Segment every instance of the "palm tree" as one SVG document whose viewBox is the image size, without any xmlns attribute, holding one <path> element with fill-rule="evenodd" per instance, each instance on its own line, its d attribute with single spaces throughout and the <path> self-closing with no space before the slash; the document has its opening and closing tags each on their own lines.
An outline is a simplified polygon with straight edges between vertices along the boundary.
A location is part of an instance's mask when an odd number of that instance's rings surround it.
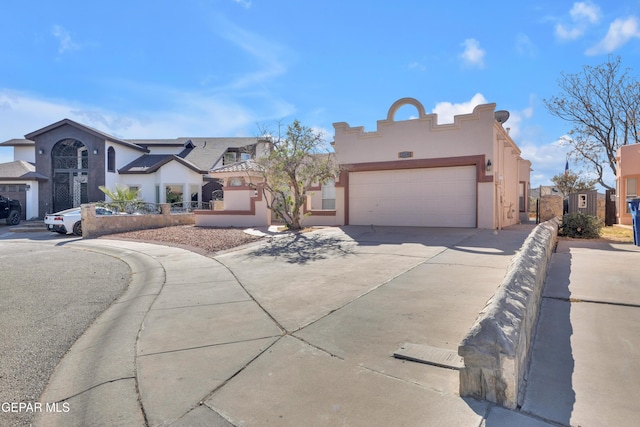
<svg viewBox="0 0 640 427">
<path fill-rule="evenodd" d="M 140 189 L 132 189 L 127 186 L 121 186 L 116 183 L 115 191 L 111 190 L 104 186 L 99 186 L 99 188 L 105 195 L 111 199 L 111 202 L 107 205 L 120 211 L 125 211 L 131 214 L 142 202 L 140 195 Z"/>
</svg>

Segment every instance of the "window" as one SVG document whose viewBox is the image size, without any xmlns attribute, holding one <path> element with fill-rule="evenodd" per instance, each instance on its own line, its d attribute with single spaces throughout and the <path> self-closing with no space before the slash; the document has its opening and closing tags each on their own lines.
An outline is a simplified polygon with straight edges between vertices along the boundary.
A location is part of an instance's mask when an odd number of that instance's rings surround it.
<svg viewBox="0 0 640 427">
<path fill-rule="evenodd" d="M 322 185 L 322 210 L 335 210 L 335 180 L 331 179 Z"/>
<path fill-rule="evenodd" d="M 233 178 L 229 178 L 229 184 L 227 184 L 231 187 L 239 187 L 243 186 L 243 179 L 239 177 L 231 177 Z"/>
<path fill-rule="evenodd" d="M 636 178 L 627 178 L 626 181 L 626 190 L 625 207 L 626 205 L 625 211 L 626 213 L 630 213 L 629 205 L 626 201 L 626 199 L 630 198 L 634 198 L 638 196 L 638 179 Z"/>
<path fill-rule="evenodd" d="M 520 182 L 519 185 L 519 211 L 522 212 L 526 212 L 526 195 L 525 182 Z"/>
<path fill-rule="evenodd" d="M 166 185 L 165 189 L 166 195 L 166 203 L 172 204 L 175 203 L 179 203 L 183 201 L 183 189 L 182 185 Z"/>
<path fill-rule="evenodd" d="M 241 161 L 246 161 L 251 159 L 251 154 L 249 153 L 241 153 L 240 156 Z"/>
<path fill-rule="evenodd" d="M 107 171 L 110 172 L 114 172 L 116 171 L 115 160 L 115 150 L 113 147 L 109 147 L 107 151 Z"/>
<path fill-rule="evenodd" d="M 237 153 L 235 152 L 226 152 L 224 155 L 223 161 L 223 165 L 226 165 L 234 163 L 237 161 Z"/>
<path fill-rule="evenodd" d="M 199 193 L 200 187 L 199 185 L 191 184 L 190 187 L 190 198 L 191 202 L 196 202 L 196 206 L 198 201 L 199 203 Z"/>
<path fill-rule="evenodd" d="M 129 185 L 128 187 L 131 192 L 137 192 L 139 194 L 141 188 L 139 187 L 141 186 L 133 185 Z"/>
</svg>

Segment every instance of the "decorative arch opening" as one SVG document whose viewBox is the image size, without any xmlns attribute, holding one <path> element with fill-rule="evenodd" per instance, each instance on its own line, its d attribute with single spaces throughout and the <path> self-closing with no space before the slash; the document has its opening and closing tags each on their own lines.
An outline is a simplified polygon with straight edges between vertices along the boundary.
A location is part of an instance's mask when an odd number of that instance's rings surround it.
<svg viewBox="0 0 640 427">
<path fill-rule="evenodd" d="M 74 139 L 64 139 L 55 144 L 51 152 L 53 176 L 53 199 L 52 204 L 54 212 L 79 206 L 83 203 L 88 203 L 88 180 L 89 164 L 88 149 L 81 141 Z"/>
<path fill-rule="evenodd" d="M 423 105 L 417 100 L 413 98 L 402 98 L 394 103 L 390 108 L 388 113 L 387 120 L 390 121 L 395 121 L 395 117 L 398 110 L 407 105 L 415 106 L 418 114 L 417 118 L 421 118 L 426 116 L 425 110 Z"/>
</svg>

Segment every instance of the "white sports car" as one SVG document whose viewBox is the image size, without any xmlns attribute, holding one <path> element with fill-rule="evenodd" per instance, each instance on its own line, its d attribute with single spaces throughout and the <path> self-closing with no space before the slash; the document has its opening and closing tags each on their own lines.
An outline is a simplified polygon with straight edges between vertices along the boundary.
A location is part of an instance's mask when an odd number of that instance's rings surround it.
<svg viewBox="0 0 640 427">
<path fill-rule="evenodd" d="M 82 236 L 81 208 L 77 207 L 61 211 L 53 214 L 49 214 L 45 216 L 44 222 L 48 230 L 62 234 L 67 234 L 72 233 L 77 236 Z M 112 215 L 114 212 L 102 207 L 96 207 L 96 215 Z"/>
</svg>

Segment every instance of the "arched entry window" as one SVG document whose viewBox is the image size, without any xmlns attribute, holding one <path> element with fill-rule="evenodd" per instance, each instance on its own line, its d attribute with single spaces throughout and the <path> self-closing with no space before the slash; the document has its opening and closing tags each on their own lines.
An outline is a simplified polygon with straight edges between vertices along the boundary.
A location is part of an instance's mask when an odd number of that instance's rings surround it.
<svg viewBox="0 0 640 427">
<path fill-rule="evenodd" d="M 115 164 L 115 150 L 113 147 L 109 147 L 107 151 L 107 171 L 110 172 L 115 172 L 116 167 Z"/>
<path fill-rule="evenodd" d="M 80 206 L 80 204 L 88 202 L 88 193 L 87 189 L 89 164 L 88 152 L 87 148 L 82 142 L 75 139 L 66 139 L 58 142 L 53 148 L 51 154 L 52 158 L 53 180 L 53 212 Z"/>
</svg>

